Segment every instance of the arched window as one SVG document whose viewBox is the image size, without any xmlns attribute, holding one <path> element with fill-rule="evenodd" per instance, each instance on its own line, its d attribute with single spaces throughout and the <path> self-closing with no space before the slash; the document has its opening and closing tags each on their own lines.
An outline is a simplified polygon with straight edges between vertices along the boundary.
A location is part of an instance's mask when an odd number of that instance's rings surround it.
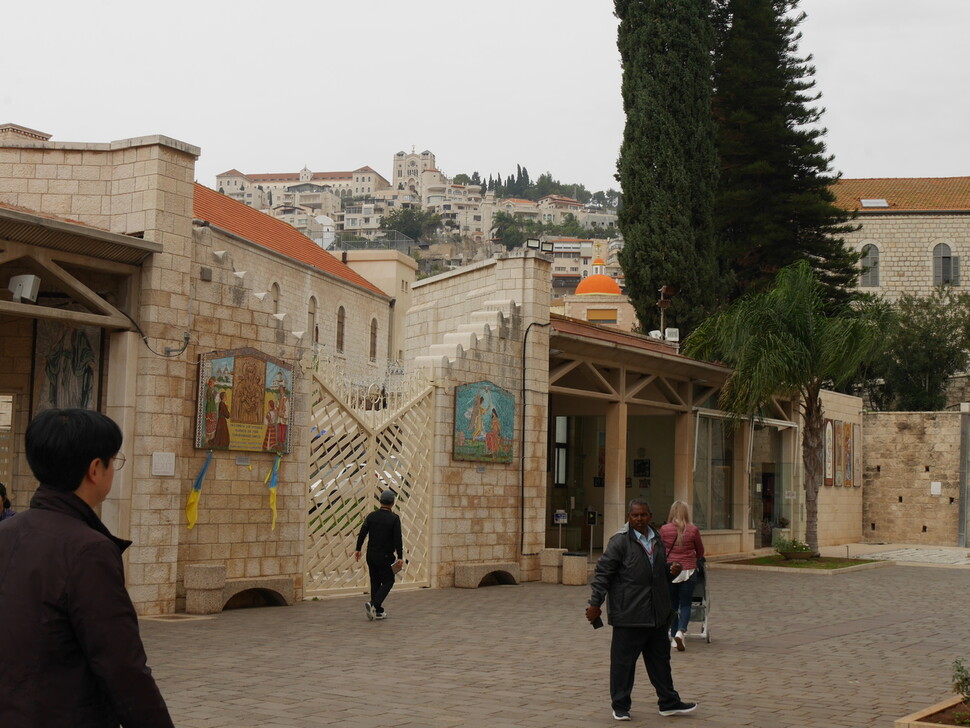
<svg viewBox="0 0 970 728">
<path fill-rule="evenodd" d="M 958 283 L 958 258 L 952 256 L 950 246 L 944 243 L 940 243 L 935 246 L 933 252 L 933 286 L 946 285 L 954 285 Z"/>
<path fill-rule="evenodd" d="M 370 352 L 369 356 L 371 361 L 376 361 L 377 355 L 377 347 L 378 325 L 376 319 L 372 319 L 370 329 Z"/>
<path fill-rule="evenodd" d="M 860 285 L 864 287 L 875 287 L 879 286 L 879 249 L 874 245 L 871 244 L 863 246 L 862 251 L 861 266 L 862 272 Z"/>
<path fill-rule="evenodd" d="M 274 282 L 271 287 L 271 296 L 273 304 L 273 313 L 278 315 L 280 304 L 280 288 L 278 284 Z"/>
<path fill-rule="evenodd" d="M 336 339 L 336 351 L 342 353 L 344 350 L 345 320 L 345 311 L 344 307 L 340 306 L 337 312 Z"/>
<path fill-rule="evenodd" d="M 319 339 L 319 332 L 317 322 L 317 303 L 315 297 L 311 296 L 308 303 L 308 314 L 307 319 L 308 327 L 308 331 L 310 339 L 313 343 L 318 343 Z"/>
</svg>

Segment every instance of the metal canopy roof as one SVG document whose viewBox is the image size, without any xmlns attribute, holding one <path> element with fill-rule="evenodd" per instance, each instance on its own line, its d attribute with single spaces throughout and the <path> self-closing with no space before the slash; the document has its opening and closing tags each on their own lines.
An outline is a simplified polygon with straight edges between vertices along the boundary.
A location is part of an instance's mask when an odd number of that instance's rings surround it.
<svg viewBox="0 0 970 728">
<path fill-rule="evenodd" d="M 39 215 L 0 206 L 0 246 L 4 240 L 123 263 L 138 265 L 153 253 L 162 252 L 163 247 L 160 243 L 102 230 L 77 223 L 53 219 Z"/>
</svg>

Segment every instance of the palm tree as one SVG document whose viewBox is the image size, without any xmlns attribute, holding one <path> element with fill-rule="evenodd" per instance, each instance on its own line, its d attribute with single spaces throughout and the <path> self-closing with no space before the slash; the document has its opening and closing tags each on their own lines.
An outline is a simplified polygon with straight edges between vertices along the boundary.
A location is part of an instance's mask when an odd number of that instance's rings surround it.
<svg viewBox="0 0 970 728">
<path fill-rule="evenodd" d="M 720 395 L 720 406 L 738 420 L 758 415 L 773 396 L 786 395 L 796 398 L 804 418 L 802 449 L 805 477 L 806 517 L 806 542 L 815 551 L 818 547 L 817 497 L 821 485 L 824 423 L 820 392 L 826 386 L 838 386 L 849 380 L 878 344 L 878 330 L 871 319 L 846 307 L 836 309 L 826 300 L 824 288 L 807 262 L 800 261 L 779 271 L 773 287 L 765 292 L 743 297 L 726 309 L 703 322 L 685 341 L 684 351 L 687 355 L 709 360 L 718 360 L 734 368 Z"/>
</svg>

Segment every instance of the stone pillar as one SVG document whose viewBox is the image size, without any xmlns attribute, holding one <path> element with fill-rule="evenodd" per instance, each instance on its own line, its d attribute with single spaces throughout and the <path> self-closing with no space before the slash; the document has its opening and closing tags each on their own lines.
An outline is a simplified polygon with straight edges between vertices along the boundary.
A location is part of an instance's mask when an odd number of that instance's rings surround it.
<svg viewBox="0 0 970 728">
<path fill-rule="evenodd" d="M 562 583 L 565 585 L 586 585 L 588 582 L 588 561 L 586 553 L 578 553 L 568 552 L 563 555 L 562 559 L 563 563 L 562 570 Z"/>
<path fill-rule="evenodd" d="M 603 544 L 604 549 L 610 536 L 623 526 L 626 520 L 626 489 L 625 484 L 627 459 L 628 405 L 624 402 L 607 404 L 605 422 L 606 434 L 605 453 L 606 457 L 605 474 Z"/>
<path fill-rule="evenodd" d="M 540 553 L 541 579 L 542 583 L 551 583 L 555 584 L 562 583 L 563 557 L 567 549 L 549 548 L 545 548 Z"/>
<path fill-rule="evenodd" d="M 226 565 L 205 565 L 197 564 L 185 566 L 184 582 L 186 594 L 186 603 L 185 610 L 187 614 L 212 614 L 221 612 L 224 605 L 223 599 L 226 580 Z"/>
<path fill-rule="evenodd" d="M 675 414 L 674 431 L 674 500 L 681 500 L 689 504 L 693 503 L 693 484 L 695 415 L 690 412 Z M 666 514 L 655 514 L 662 521 Z M 653 508 L 660 508 L 659 504 L 652 504 Z"/>
<path fill-rule="evenodd" d="M 111 492 L 102 507 L 101 519 L 111 532 L 121 538 L 130 538 L 131 526 L 132 485 L 136 470 L 135 444 L 135 416 L 138 391 L 136 385 L 138 358 L 138 349 L 141 339 L 135 331 L 116 331 L 109 334 L 108 357 L 108 376 L 106 380 L 106 414 L 118 424 L 123 436 L 122 452 L 127 460 L 125 467 L 116 474 Z"/>
</svg>

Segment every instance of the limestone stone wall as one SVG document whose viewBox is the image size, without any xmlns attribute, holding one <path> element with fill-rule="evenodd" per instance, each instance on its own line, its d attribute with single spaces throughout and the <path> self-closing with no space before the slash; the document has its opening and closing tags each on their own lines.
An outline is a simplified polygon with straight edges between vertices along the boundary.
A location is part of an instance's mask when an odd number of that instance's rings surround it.
<svg viewBox="0 0 970 728">
<path fill-rule="evenodd" d="M 863 530 L 865 541 L 954 546 L 958 545 L 961 459 L 961 424 L 965 416 L 958 412 L 866 412 L 865 417 L 864 495 Z M 933 483 L 939 483 L 940 495 L 932 495 Z"/>
<path fill-rule="evenodd" d="M 309 380 L 301 374 L 300 359 L 311 355 L 309 299 L 316 298 L 321 350 L 333 355 L 338 305 L 346 309 L 344 361 L 362 377 L 373 378 L 383 373 L 390 311 L 385 298 L 205 226 L 194 229 L 194 280 L 192 286 L 192 359 L 196 362 L 200 353 L 252 346 L 295 367 L 289 428 L 290 452 L 282 458 L 277 493 L 277 527 L 273 531 L 265 477 L 275 459 L 271 453 L 216 452 L 204 483 L 197 525 L 189 531 L 184 513 L 178 512 L 180 534 L 177 608 L 184 606 L 184 567 L 195 564 L 225 564 L 227 578 L 284 576 L 293 580 L 297 599 L 302 597 L 304 532 L 306 516 L 307 430 Z M 192 447 L 198 384 L 194 372 L 185 383 L 183 420 L 185 469 L 183 499 L 206 458 L 206 451 Z M 374 317 L 379 323 L 378 358 L 369 360 L 369 326 Z M 276 305 L 269 295 L 260 299 L 254 294 L 268 291 L 276 283 L 280 294 Z M 212 273 L 209 282 L 197 276 L 204 267 Z M 247 272 L 243 279 L 234 275 L 234 270 Z M 220 262 L 212 253 L 226 251 Z M 281 321 L 275 317 L 276 309 L 285 315 Z"/>
<path fill-rule="evenodd" d="M 161 243 L 164 252 L 153 254 L 132 279 L 133 291 L 130 314 L 139 324 L 142 333 L 116 332 L 106 335 L 102 400 L 104 411 L 120 423 L 125 438 L 124 451 L 130 464 L 116 476 L 111 496 L 102 507 L 102 518 L 113 532 L 134 542 L 126 553 L 128 585 L 133 600 L 141 613 L 166 613 L 174 610 L 181 480 L 152 478 L 149 465 L 152 451 L 179 452 L 181 448 L 184 386 L 195 366 L 185 357 L 160 357 L 147 347 L 160 351 L 169 345 L 177 348 L 189 326 L 192 200 L 194 165 L 200 149 L 161 135 L 96 144 L 5 139 L 0 147 L 0 202 Z"/>
<path fill-rule="evenodd" d="M 409 319 L 409 357 L 427 369 L 436 386 L 432 545 L 434 586 L 453 586 L 455 563 L 518 561 L 524 579 L 535 580 L 540 576 L 538 557 L 544 543 L 545 517 L 548 366 L 548 307 L 550 280 L 548 260 L 528 251 L 492 260 L 414 284 L 414 303 Z M 487 379 L 514 395 L 516 403 L 514 459 L 509 465 L 454 460 L 455 386 Z M 522 391 L 524 383 L 527 439 L 523 453 Z M 522 364 L 523 339 L 528 331 L 524 372 Z"/>
<path fill-rule="evenodd" d="M 148 137 L 101 144 L 79 144 L 17 139 L 0 141 L 0 202 L 161 243 L 164 250 L 151 255 L 132 273 L 130 314 L 141 330 L 106 333 L 101 408 L 122 426 L 127 466 L 117 474 L 112 492 L 102 508 L 102 518 L 113 532 L 134 542 L 126 553 L 128 589 L 140 614 L 161 614 L 175 611 L 185 597 L 181 584 L 185 564 L 225 562 L 229 578 L 290 575 L 301 593 L 303 537 L 305 515 L 307 387 L 298 363 L 311 349 L 309 299 L 315 297 L 323 347 L 333 346 L 337 304 L 347 309 L 344 357 L 349 367 L 369 371 L 370 320 L 378 319 L 377 362 L 386 359 L 390 319 L 387 299 L 207 227 L 193 230 L 194 163 L 199 149 L 165 137 Z M 189 532 L 184 514 L 184 502 L 207 453 L 194 447 L 199 355 L 205 352 L 250 346 L 295 365 L 290 428 L 292 454 L 283 458 L 280 474 L 277 529 L 271 532 L 268 493 L 263 480 L 273 459 L 269 454 L 216 452 L 204 483 L 198 524 Z M 0 319 L 0 368 L 5 390 L 17 393 L 15 504 L 24 506 L 35 485 L 22 457 L 22 441 L 29 414 L 32 321 Z M 175 455 L 175 476 L 152 475 L 154 454 Z M 275 283 L 279 286 L 279 311 L 288 315 L 275 319 L 272 298 L 253 296 Z M 214 249 L 229 251 L 222 264 L 212 255 Z M 246 269 L 243 279 L 232 273 Z"/>
<path fill-rule="evenodd" d="M 875 244 L 879 250 L 879 287 L 860 287 L 860 291 L 876 293 L 893 300 L 905 293 L 927 296 L 933 291 L 933 248 L 941 242 L 950 246 L 952 256 L 960 258 L 959 282 L 953 288 L 958 292 L 970 292 L 970 270 L 964 270 L 970 263 L 970 216 L 966 213 L 944 214 L 885 214 L 861 213 L 857 221 L 861 224 L 861 229 L 845 236 L 846 244 L 860 252 L 866 244 Z"/>
<path fill-rule="evenodd" d="M 822 391 L 822 401 L 825 419 L 836 421 L 853 426 L 852 486 L 821 485 L 818 498 L 818 523 L 819 545 L 824 546 L 857 542 L 860 538 L 865 487 L 859 468 L 863 460 L 859 447 L 864 448 L 864 435 L 862 401 L 859 397 L 828 391 Z M 800 449 L 796 456 L 801 461 Z"/>
</svg>

